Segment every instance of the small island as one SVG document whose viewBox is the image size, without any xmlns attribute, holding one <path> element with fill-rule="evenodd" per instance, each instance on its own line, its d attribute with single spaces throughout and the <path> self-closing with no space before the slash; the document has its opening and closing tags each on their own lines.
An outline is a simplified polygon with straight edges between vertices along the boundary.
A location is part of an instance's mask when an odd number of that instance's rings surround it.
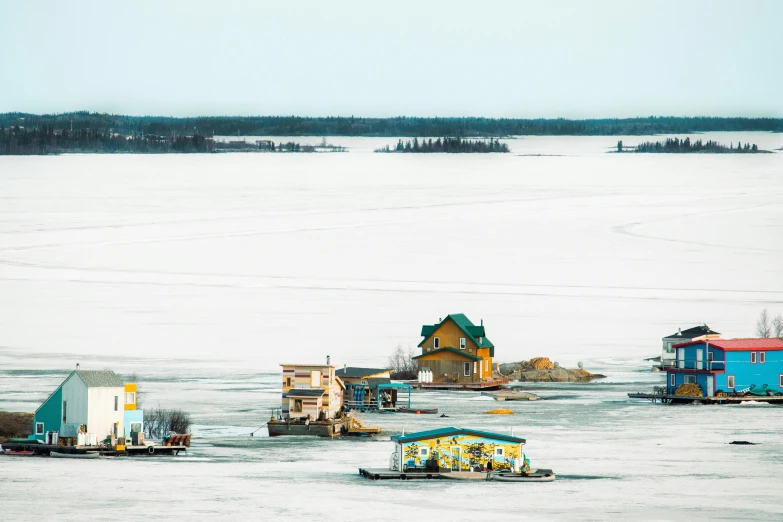
<svg viewBox="0 0 783 522">
<path fill-rule="evenodd" d="M 688 136 L 683 141 L 676 137 L 674 138 L 667 138 L 664 142 L 656 141 L 655 142 L 647 141 L 639 144 L 634 147 L 624 146 L 622 141 L 618 141 L 616 152 L 653 153 L 763 153 L 768 153 L 771 151 L 760 150 L 756 144 L 744 143 L 738 142 L 735 148 L 733 143 L 727 146 L 711 140 L 704 142 L 700 139 L 692 142 Z"/>
<path fill-rule="evenodd" d="M 575 369 L 570 369 L 562 368 L 557 362 L 553 362 L 547 357 L 537 357 L 523 362 L 500 364 L 499 373 L 510 380 L 524 382 L 588 382 L 594 379 L 601 378 L 605 378 L 605 375 L 591 373 L 581 368 Z"/>
<path fill-rule="evenodd" d="M 375 152 L 390 153 L 506 153 L 510 151 L 506 143 L 501 143 L 496 139 L 491 138 L 487 140 L 478 139 L 474 140 L 463 139 L 458 137 L 452 138 L 445 137 L 443 138 L 438 138 L 434 141 L 431 139 L 422 139 L 420 143 L 417 137 L 412 141 L 408 140 L 404 144 L 401 138 L 393 149 L 388 145 L 380 149 L 376 149 Z"/>
</svg>

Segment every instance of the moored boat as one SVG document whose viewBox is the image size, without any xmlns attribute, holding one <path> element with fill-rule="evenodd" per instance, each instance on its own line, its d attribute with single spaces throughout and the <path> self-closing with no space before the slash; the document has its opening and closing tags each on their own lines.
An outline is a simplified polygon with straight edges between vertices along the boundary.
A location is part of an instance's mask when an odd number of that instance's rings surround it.
<svg viewBox="0 0 783 522">
<path fill-rule="evenodd" d="M 54 458 L 65 458 L 88 459 L 99 459 L 104 457 L 98 453 L 94 452 L 90 453 L 62 453 L 51 451 L 50 456 Z"/>
<path fill-rule="evenodd" d="M 551 482 L 555 480 L 556 476 L 554 472 L 550 469 L 536 469 L 526 473 L 522 473 L 504 472 L 496 473 L 491 476 L 491 480 L 503 482 Z"/>
<path fill-rule="evenodd" d="M 3 449 L 3 454 L 10 456 L 31 456 L 35 454 L 35 452 L 30 450 L 19 450 Z"/>
<path fill-rule="evenodd" d="M 396 411 L 399 413 L 423 414 L 435 414 L 439 412 L 437 408 L 428 409 L 418 408 L 398 408 Z"/>
</svg>

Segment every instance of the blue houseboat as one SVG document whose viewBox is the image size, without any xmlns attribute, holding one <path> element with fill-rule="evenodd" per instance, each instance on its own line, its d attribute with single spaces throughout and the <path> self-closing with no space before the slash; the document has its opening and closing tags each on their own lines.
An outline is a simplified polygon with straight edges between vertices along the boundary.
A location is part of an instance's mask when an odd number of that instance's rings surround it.
<svg viewBox="0 0 783 522">
<path fill-rule="evenodd" d="M 676 357 L 673 366 L 665 368 L 667 375 L 667 393 L 672 396 L 680 385 L 692 383 L 699 385 L 705 397 L 711 397 L 746 392 L 751 389 L 766 395 L 776 395 L 783 392 L 783 339 L 765 338 L 750 338 L 748 339 L 704 339 L 675 345 Z"/>
</svg>

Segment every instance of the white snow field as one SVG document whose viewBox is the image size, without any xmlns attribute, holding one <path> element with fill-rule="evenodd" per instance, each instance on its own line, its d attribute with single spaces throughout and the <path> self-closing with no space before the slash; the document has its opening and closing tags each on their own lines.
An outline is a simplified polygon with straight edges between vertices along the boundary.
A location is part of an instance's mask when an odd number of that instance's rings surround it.
<svg viewBox="0 0 783 522">
<path fill-rule="evenodd" d="M 396 138 L 326 138 L 351 149 L 347 154 L 69 155 L 46 157 L 0 157 L 0 410 L 33 411 L 75 365 L 140 374 L 149 406 L 182 407 L 195 419 L 193 448 L 180 457 L 93 461 L 0 457 L 0 520 L 217 519 L 470 520 L 771 520 L 783 518 L 778 495 L 783 484 L 783 407 L 662 406 L 628 400 L 625 394 L 663 383 L 643 359 L 660 353 L 660 337 L 704 321 L 727 337 L 752 336 L 759 311 L 783 312 L 783 153 L 748 155 L 677 155 L 607 154 L 619 138 L 628 146 L 654 137 L 523 138 L 508 140 L 513 152 L 505 155 L 420 155 L 371 153 Z M 386 466 L 392 446 L 388 439 L 336 441 L 249 436 L 279 403 L 278 363 L 323 361 L 356 366 L 382 366 L 395 346 L 417 346 L 421 326 L 455 311 L 484 322 L 500 363 L 543 355 L 610 376 L 589 384 L 527 386 L 547 401 L 502 404 L 519 412 L 514 417 L 481 415 L 493 406 L 473 393 L 419 392 L 414 404 L 438 408 L 449 416 L 366 415 L 366 420 L 395 432 L 455 425 L 497 430 L 525 437 L 532 465 L 554 468 L 559 480 L 549 484 L 368 481 L 357 475 L 358 466 Z M 783 146 L 783 135 L 762 133 L 711 133 L 699 137 L 724 142 L 750 141 L 769 151 Z M 755 446 L 728 446 L 731 440 L 750 440 Z"/>
</svg>

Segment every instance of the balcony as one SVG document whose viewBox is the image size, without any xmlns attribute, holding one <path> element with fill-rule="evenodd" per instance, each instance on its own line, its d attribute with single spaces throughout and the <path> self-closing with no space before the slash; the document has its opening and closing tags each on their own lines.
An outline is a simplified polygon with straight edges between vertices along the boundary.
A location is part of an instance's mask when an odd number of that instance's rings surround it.
<svg viewBox="0 0 783 522">
<path fill-rule="evenodd" d="M 666 366 L 667 368 L 688 369 L 693 370 L 716 371 L 721 371 L 725 370 L 725 361 L 707 361 L 692 359 L 676 359 L 678 360 L 670 361 Z"/>
</svg>

